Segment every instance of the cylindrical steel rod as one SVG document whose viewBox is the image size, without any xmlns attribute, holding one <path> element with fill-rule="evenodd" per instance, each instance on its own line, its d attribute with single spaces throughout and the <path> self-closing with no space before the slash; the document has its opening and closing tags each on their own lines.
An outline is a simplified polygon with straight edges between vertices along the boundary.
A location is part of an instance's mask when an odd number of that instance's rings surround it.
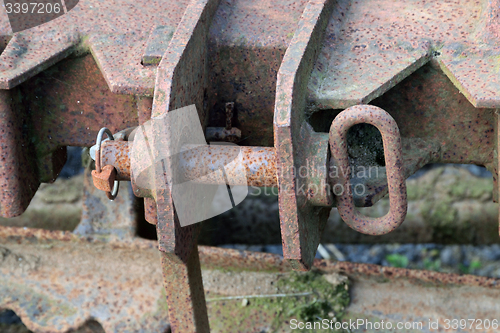
<svg viewBox="0 0 500 333">
<path fill-rule="evenodd" d="M 277 176 L 275 156 L 275 149 L 271 147 L 248 147 L 229 145 L 218 145 L 186 147 L 179 155 L 177 159 L 183 177 L 186 181 L 190 180 L 202 183 L 219 184 L 221 178 L 214 172 L 223 168 L 230 185 L 244 185 L 260 187 L 277 187 Z M 103 141 L 101 151 L 101 165 L 112 165 L 117 169 L 117 180 L 131 180 L 131 150 L 133 142 L 123 141 Z M 242 167 L 246 168 L 246 183 L 241 175 Z"/>
</svg>

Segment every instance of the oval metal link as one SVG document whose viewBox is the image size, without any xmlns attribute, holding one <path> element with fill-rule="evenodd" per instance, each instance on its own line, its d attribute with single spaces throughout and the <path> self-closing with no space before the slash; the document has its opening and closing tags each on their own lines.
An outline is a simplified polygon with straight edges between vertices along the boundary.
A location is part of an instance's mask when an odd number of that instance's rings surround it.
<svg viewBox="0 0 500 333">
<path fill-rule="evenodd" d="M 394 230 L 404 221 L 407 211 L 407 196 L 403 165 L 401 139 L 398 126 L 392 116 L 381 108 L 370 105 L 355 105 L 341 112 L 334 120 L 330 128 L 329 139 L 331 155 L 337 166 L 340 170 L 339 175 L 339 184 L 342 184 L 342 193 L 337 198 L 337 208 L 342 219 L 353 229 L 364 234 L 375 235 L 380 235 L 388 233 Z M 355 209 L 350 182 L 351 173 L 348 156 L 346 135 L 350 127 L 361 123 L 366 123 L 375 126 L 382 134 L 390 203 L 390 210 L 385 216 L 377 218 L 366 217 Z"/>
</svg>

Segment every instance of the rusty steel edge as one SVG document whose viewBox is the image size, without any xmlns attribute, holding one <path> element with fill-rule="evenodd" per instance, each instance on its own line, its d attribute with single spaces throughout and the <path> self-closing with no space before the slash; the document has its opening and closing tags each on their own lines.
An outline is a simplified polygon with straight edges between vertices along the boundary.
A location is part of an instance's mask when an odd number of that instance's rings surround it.
<svg viewBox="0 0 500 333">
<path fill-rule="evenodd" d="M 448 285 L 475 286 L 487 288 L 500 289 L 500 279 L 469 275 L 462 275 L 423 270 L 417 270 L 382 266 L 371 264 L 331 261 L 319 259 L 314 259 L 314 268 L 326 273 L 335 272 L 343 274 L 355 279 L 364 276 L 391 280 L 400 279 L 406 279 L 418 283 L 425 283 L 437 286 Z M 290 263 L 278 255 L 267 253 L 254 252 L 205 246 L 198 246 L 201 264 L 204 269 L 232 269 L 248 271 L 272 271 L 282 273 L 293 270 Z M 32 243 L 40 241 L 78 242 L 93 243 L 106 243 L 115 248 L 148 249 L 157 247 L 157 241 L 135 238 L 128 240 L 114 240 L 96 237 L 80 237 L 68 231 L 55 231 L 31 228 L 9 227 L 0 227 L 0 245 L 3 239 L 14 239 L 19 243 Z"/>
<path fill-rule="evenodd" d="M 406 269 L 407 268 L 386 267 L 373 264 L 367 264 L 347 262 L 334 262 L 325 260 L 315 259 L 313 266 L 325 272 L 336 272 L 344 274 L 353 278 L 365 276 L 368 277 L 377 277 L 389 280 L 406 279 L 413 282 L 428 283 L 435 286 L 450 285 L 472 286 L 497 289 L 500 289 L 500 279 L 481 276 L 469 275 L 468 274 L 462 275 L 450 273 L 443 273 L 434 271 Z"/>
</svg>

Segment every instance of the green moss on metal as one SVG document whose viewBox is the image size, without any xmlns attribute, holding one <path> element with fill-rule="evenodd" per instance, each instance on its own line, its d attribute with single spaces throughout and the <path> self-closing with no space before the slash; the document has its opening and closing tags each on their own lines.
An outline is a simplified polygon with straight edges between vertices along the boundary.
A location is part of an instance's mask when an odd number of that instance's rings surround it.
<svg viewBox="0 0 500 333">
<path fill-rule="evenodd" d="M 166 299 L 166 292 L 164 288 L 161 288 L 161 292 L 156 302 L 156 311 L 152 313 L 146 313 L 143 317 L 143 321 L 145 322 L 149 321 L 146 319 L 153 317 L 162 317 L 167 315 L 168 313 L 168 305 Z"/>
<path fill-rule="evenodd" d="M 90 53 L 89 40 L 91 38 L 88 35 L 81 37 L 80 42 L 76 45 L 75 45 L 73 49 L 73 53 L 71 55 L 72 58 L 79 57 L 81 57 Z"/>
<path fill-rule="evenodd" d="M 345 309 L 350 302 L 348 282 L 347 278 L 341 276 L 335 281 L 328 281 L 326 277 L 317 271 L 303 272 L 293 272 L 282 277 L 277 282 L 278 294 L 274 295 L 254 297 L 230 299 L 225 298 L 210 300 L 211 296 L 207 296 L 211 331 L 235 331 L 242 328 L 247 323 L 258 331 L 275 332 L 283 330 L 289 330 L 291 320 L 295 319 L 299 322 L 320 322 L 325 319 L 329 322 L 341 321 L 345 313 Z M 311 330 L 303 330 L 297 329 L 298 332 L 314 332 Z M 261 329 L 259 325 L 263 325 Z"/>
<path fill-rule="evenodd" d="M 319 319 L 328 318 L 332 312 L 338 319 L 343 316 L 345 308 L 349 302 L 348 288 L 347 279 L 334 286 L 323 277 L 323 275 L 315 271 L 304 273 L 293 272 L 285 279 L 279 280 L 278 284 L 278 288 L 285 292 L 289 291 L 298 292 L 312 292 L 312 297 L 292 298 L 281 298 L 281 303 L 288 308 L 288 315 L 292 315 L 305 321 L 314 321 Z"/>
<path fill-rule="evenodd" d="M 443 72 L 457 89 L 459 90 L 461 94 L 463 94 L 472 105 L 476 106 L 476 102 L 472 95 L 468 92 L 456 78 L 454 75 L 448 68 L 440 59 L 438 62 L 439 66 Z"/>
<path fill-rule="evenodd" d="M 161 58 L 155 57 L 145 57 L 142 62 L 143 65 L 146 66 L 156 66 L 160 64 Z"/>
</svg>

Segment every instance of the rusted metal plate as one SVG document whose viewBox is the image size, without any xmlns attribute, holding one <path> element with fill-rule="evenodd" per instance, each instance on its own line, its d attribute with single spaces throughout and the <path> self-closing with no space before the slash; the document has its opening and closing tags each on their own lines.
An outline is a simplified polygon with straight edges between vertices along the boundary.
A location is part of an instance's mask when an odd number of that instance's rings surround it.
<svg viewBox="0 0 500 333">
<path fill-rule="evenodd" d="M 29 140 L 23 136 L 23 121 L 18 115 L 16 111 L 19 101 L 17 91 L 0 91 L 0 157 L 1 161 L 0 166 L 0 214 L 4 217 L 13 217 L 21 214 L 27 207 L 32 197 L 40 184 L 35 173 L 28 171 L 33 169 L 34 163 L 29 157 L 33 150 L 32 146 L 28 144 Z"/>
<path fill-rule="evenodd" d="M 138 124 L 138 97 L 115 94 L 111 92 L 92 56 L 88 55 L 74 59 L 67 59 L 45 71 L 20 86 L 23 96 L 23 102 L 33 124 L 33 135 L 36 139 L 38 154 L 45 154 L 56 146 L 92 146 L 95 142 L 98 130 L 105 124 L 113 133 Z"/>
<path fill-rule="evenodd" d="M 11 37 L 5 49 L 0 56 L 0 65 L 2 70 L 0 73 L 0 89 L 12 89 L 29 78 L 41 72 L 74 52 L 74 47 L 79 41 L 78 34 L 73 31 L 45 29 L 48 27 L 44 25 L 10 36 L 12 33 L 4 33 L 9 24 L 3 20 L 0 24 L 3 31 L 2 35 Z M 60 20 L 54 20 L 46 25 L 52 25 Z M 1 16 L 5 15 L 3 10 Z"/>
<path fill-rule="evenodd" d="M 159 65 L 156 85 L 155 96 L 153 103 L 152 117 L 162 116 L 168 112 L 188 105 L 195 104 L 203 124 L 207 111 L 203 106 L 204 92 L 206 85 L 207 74 L 206 51 L 207 33 L 210 22 L 217 7 L 217 1 L 192 1 L 182 21 L 182 28 L 176 31 L 170 43 L 171 49 L 162 60 Z M 180 257 L 187 258 L 192 249 L 191 242 L 197 243 L 192 235 L 195 231 L 195 227 L 182 228 L 175 226 L 175 213 L 173 209 L 172 199 L 168 190 L 159 189 L 154 195 L 157 202 L 159 245 L 161 252 L 174 253 Z M 168 150 L 171 140 L 164 143 L 163 147 Z M 162 169 L 156 171 L 163 173 Z M 157 138 L 163 137 L 158 134 Z M 167 136 L 172 134 L 167 132 Z M 155 157 L 156 152 L 152 152 Z"/>
<path fill-rule="evenodd" d="M 209 87 L 209 105 L 215 111 L 210 113 L 209 126 L 220 127 L 225 126 L 225 102 L 235 102 L 235 120 L 232 125 L 242 130 L 242 141 L 237 144 L 257 146 L 273 146 L 273 133 L 272 129 L 277 73 L 287 47 L 292 38 L 307 1 L 286 0 L 270 2 L 266 0 L 244 1 L 222 1 L 214 17 L 214 21 L 210 29 L 209 57 L 210 79 L 214 84 Z"/>
<path fill-rule="evenodd" d="M 423 6 L 421 2 L 364 1 L 360 3 L 311 0 L 308 4 L 284 0 L 270 4 L 266 1 L 207 1 L 160 2 L 141 6 L 130 0 L 107 1 L 81 0 L 75 9 L 56 20 L 11 37 L 5 14 L 0 11 L 0 45 L 10 40 L 0 58 L 0 89 L 11 89 L 11 95 L 3 94 L 4 124 L 13 123 L 32 139 L 29 146 L 16 134 L 7 132 L 1 156 L 11 154 L 9 165 L 2 167 L 5 189 L 16 195 L 2 201 L 2 214 L 21 214 L 40 181 L 52 181 L 57 175 L 63 155 L 53 155 L 60 145 L 92 145 L 97 130 L 104 124 L 115 132 L 181 107 L 196 103 L 202 125 L 225 126 L 224 104 L 229 101 L 235 101 L 234 125 L 242 128 L 243 144 L 269 146 L 275 141 L 284 253 L 296 269 L 310 269 L 328 209 L 312 205 L 330 206 L 331 196 L 300 190 L 302 185 L 321 184 L 323 174 L 313 179 L 286 174 L 287 169 L 297 170 L 306 163 L 313 170 L 328 169 L 328 142 L 323 134 L 315 133 L 307 123 L 310 112 L 371 101 L 389 111 L 399 124 L 403 136 L 423 139 L 431 145 L 439 143 L 440 160 L 478 163 L 493 168 L 494 114 L 486 109 L 498 106 L 497 60 L 498 56 L 498 1 L 478 2 L 457 1 L 425 6 L 411 13 L 407 8 Z M 169 188 L 146 194 L 155 198 L 147 200 L 149 220 L 157 225 L 168 297 L 174 331 L 208 330 L 196 244 L 198 227 L 180 228 Z M 109 229 L 131 244 L 132 225 L 128 219 L 122 229 L 98 223 L 94 220 L 78 230 L 90 238 L 102 231 L 101 239 L 108 239 Z M 157 42 L 154 28 L 161 26 L 172 27 L 175 31 L 158 68 L 141 64 L 144 55 L 152 55 L 156 61 L 167 39 Z M 90 304 L 73 303 L 67 307 L 71 318 L 59 327 L 73 327 L 79 323 L 71 309 L 90 309 Z M 90 52 L 92 56 L 62 60 L 72 54 Z M 32 166 L 34 179 L 22 177 L 28 166 Z M 116 331 L 127 331 L 129 325 L 115 322 Z M 54 293 L 63 289 L 56 272 Z M 128 307 L 114 306 L 122 317 Z M 9 169 L 18 162 L 24 167 L 19 171 Z M 58 234 L 62 238 L 75 240 L 74 236 Z M 15 95 L 15 108 L 7 100 Z M 71 252 L 76 259 L 82 248 Z M 412 276 L 411 271 L 392 271 Z M 156 82 L 154 106 L 151 99 Z M 168 268 L 174 269 L 177 274 L 169 274 Z M 112 95 L 111 92 L 133 96 Z"/>
<path fill-rule="evenodd" d="M 154 225 L 158 224 L 157 223 L 157 217 L 156 202 L 151 198 L 144 198 L 144 202 L 145 220 L 150 223 Z"/>
<path fill-rule="evenodd" d="M 495 29 L 498 25 L 498 2 L 455 1 L 427 6 L 420 2 L 392 2 L 375 0 L 360 2 L 341 1 L 336 7 L 327 28 L 323 48 L 317 60 L 308 87 L 309 93 L 308 108 L 311 113 L 324 108 L 323 118 L 328 114 L 331 120 L 340 110 L 327 109 L 345 108 L 358 103 L 370 103 L 381 107 L 395 117 L 403 138 L 418 138 L 442 146 L 436 162 L 451 163 L 470 163 L 485 166 L 494 173 L 496 182 L 496 163 L 493 157 L 494 149 L 494 116 L 492 108 L 498 107 L 500 94 L 498 80 L 498 58 L 499 38 Z"/>
<path fill-rule="evenodd" d="M 142 57 L 142 65 L 147 66 L 158 65 L 161 59 L 165 53 L 168 48 L 168 45 L 173 35 L 175 28 L 170 26 L 163 26 L 159 25 L 159 26 L 154 27 L 150 35 L 147 43 L 146 48 Z"/>
<path fill-rule="evenodd" d="M 396 120 L 403 140 L 403 155 L 408 151 L 415 151 L 406 156 L 414 158 L 424 151 L 418 151 L 417 147 L 427 146 L 432 156 L 425 157 L 426 162 L 455 163 L 469 163 L 486 166 L 496 177 L 494 154 L 495 146 L 495 110 L 480 108 L 475 108 L 440 69 L 438 64 L 433 60 L 416 71 L 382 96 L 373 100 L 371 103 L 384 109 Z M 320 115 L 333 120 L 342 110 L 326 110 Z M 413 173 L 422 165 L 413 169 Z M 419 143 L 415 139 L 424 141 Z M 408 166 L 413 163 L 404 163 Z"/>
<path fill-rule="evenodd" d="M 0 229 L 0 307 L 14 310 L 33 332 L 65 332 L 69 329 L 78 327 L 91 318 L 99 322 L 106 332 L 165 332 L 169 325 L 166 316 L 167 307 L 164 299 L 160 261 L 156 242 L 138 239 L 103 242 L 91 236 L 79 237 L 67 232 L 5 227 Z M 339 274 L 349 277 L 351 301 L 342 320 L 365 318 L 395 322 L 402 321 L 440 321 L 440 331 L 444 331 L 443 319 L 458 318 L 472 318 L 495 319 L 500 310 L 497 300 L 500 295 L 500 280 L 468 275 L 459 275 L 385 267 L 374 265 L 314 260 L 314 269 L 322 275 Z M 269 327 L 277 316 L 267 310 L 260 313 L 250 297 L 273 293 L 274 285 L 261 285 L 275 281 L 291 270 L 289 262 L 276 255 L 207 247 L 199 247 L 210 320 L 215 332 L 228 332 L 223 328 L 245 319 L 248 314 L 252 314 L 252 325 L 236 326 L 240 332 L 255 332 L 255 327 Z M 248 295 L 249 305 L 241 306 L 242 299 L 231 300 L 231 298 Z M 285 332 L 290 331 L 290 316 L 281 328 Z M 226 300 L 216 301 L 220 297 L 230 297 Z"/>
<path fill-rule="evenodd" d="M 159 248 L 162 252 L 162 261 L 167 301 L 170 309 L 169 316 L 173 332 L 210 332 L 197 249 L 197 241 L 200 224 L 181 227 L 173 203 L 170 184 L 156 184 L 153 193 L 156 202 L 157 220 L 157 229 Z M 206 105 L 208 78 L 208 37 L 209 27 L 219 2 L 218 0 L 192 0 L 189 5 L 178 28 L 170 41 L 169 48 L 160 62 L 156 79 L 152 113 L 152 117 L 164 116 L 170 111 L 195 104 L 201 124 L 205 124 L 208 111 Z M 164 147 L 170 153 L 179 133 L 171 128 L 165 129 L 152 126 L 152 132 L 155 147 Z M 154 164 L 155 182 L 165 180 L 165 171 L 169 172 L 172 168 L 168 158 L 164 165 Z M 158 152 L 153 150 L 151 155 L 158 156 Z M 165 137 L 166 142 L 156 142 Z"/>
<path fill-rule="evenodd" d="M 397 123 L 402 137 L 407 138 L 420 138 L 427 141 L 439 143 L 441 150 L 437 161 L 444 163 L 466 163 L 484 165 L 489 168 L 493 162 L 494 140 L 494 110 L 474 107 L 466 98 L 435 65 L 432 61 L 430 64 L 424 66 L 398 85 L 372 103 L 390 113 Z"/>
<path fill-rule="evenodd" d="M 321 146 L 311 144 L 316 141 L 322 142 L 324 138 L 314 133 L 306 121 L 305 109 L 306 103 L 306 89 L 309 76 L 323 37 L 323 32 L 334 4 L 328 1 L 310 1 L 306 6 L 297 30 L 286 52 L 278 74 L 276 93 L 276 101 L 274 115 L 274 128 L 275 144 L 278 166 L 278 176 L 280 216 L 284 258 L 292 260 L 295 269 L 306 270 L 311 267 L 328 212 L 325 208 L 312 207 L 307 198 L 308 190 L 302 191 L 303 185 L 307 185 L 307 179 L 312 174 L 316 174 L 321 165 L 307 165 L 306 178 L 296 174 L 311 156 L 317 154 Z M 321 191 L 315 190 L 316 195 Z"/>
<path fill-rule="evenodd" d="M 194 248 L 188 257 L 181 260 L 173 254 L 161 252 L 162 258 L 163 277 L 165 282 L 166 298 L 169 310 L 169 319 L 173 332 L 185 332 L 208 333 L 210 330 L 201 271 L 199 256 L 197 248 Z"/>
<path fill-rule="evenodd" d="M 104 4 L 90 0 L 82 0 L 73 10 L 57 19 L 12 36 L 5 12 L 0 13 L 0 49 L 10 40 L 0 58 L 0 65 L 5 69 L 0 74 L 4 89 L 19 86 L 23 100 L 21 106 L 30 115 L 26 125 L 35 141 L 35 153 L 25 159 L 35 158 L 40 182 L 51 182 L 56 176 L 64 154 L 53 155 L 59 146 L 74 145 L 89 146 L 103 122 L 114 132 L 149 119 L 151 102 L 157 70 L 155 66 L 142 66 L 140 59 L 155 42 L 155 31 L 164 27 L 178 28 L 188 1 L 135 7 L 127 0 L 116 0 Z M 405 125 L 411 122 L 397 118 L 413 112 L 411 118 L 423 123 L 440 113 L 435 107 L 443 107 L 441 100 L 449 104 L 444 106 L 447 112 L 473 108 L 462 103 L 468 99 L 476 107 L 493 107 L 497 97 L 495 68 L 498 50 L 498 34 L 496 30 L 497 2 L 474 3 L 465 1 L 434 5 L 428 8 L 424 18 L 417 16 L 409 20 L 408 4 L 400 4 L 386 17 L 379 11 L 369 13 L 367 17 L 383 22 L 395 19 L 399 25 L 392 26 L 375 23 L 379 44 L 368 36 L 374 30 L 363 15 L 372 9 L 392 5 L 386 1 L 370 1 L 348 5 L 347 1 L 336 4 L 326 31 L 326 43 L 314 69 L 309 88 L 319 79 L 325 88 L 347 69 L 341 66 L 369 53 L 375 64 L 365 61 L 360 72 L 372 75 L 357 92 L 367 88 L 369 98 L 356 99 L 367 101 L 379 96 L 431 58 L 451 86 L 455 85 L 460 89 L 449 90 L 446 97 L 431 95 L 426 99 L 412 85 L 420 86 L 419 70 L 409 77 L 404 93 L 408 96 L 417 94 L 418 105 L 406 105 L 406 111 L 386 109 L 395 117 L 406 135 L 415 137 L 424 131 L 449 146 L 457 145 L 457 149 L 443 150 L 442 161 L 457 160 L 448 154 L 464 157 L 461 161 L 482 164 L 491 163 L 492 149 L 486 140 L 481 147 L 465 154 L 462 148 L 470 142 L 482 139 L 479 134 L 488 115 L 476 117 L 461 115 L 479 121 L 480 130 L 466 135 L 469 139 L 464 141 L 452 133 L 430 126 L 428 130 Z M 208 28 L 207 76 L 210 83 L 206 83 L 203 100 L 198 106 L 210 126 L 223 126 L 225 121 L 224 104 L 229 101 L 235 101 L 234 125 L 242 129 L 242 144 L 272 146 L 271 122 L 275 97 L 276 74 L 286 49 L 295 33 L 305 2 L 281 1 L 271 4 L 265 1 L 241 1 L 223 2 L 216 10 L 214 24 Z M 397 46 L 385 49 L 384 42 L 400 32 L 409 34 Z M 464 9 L 470 25 L 458 25 L 464 18 L 451 21 L 456 8 Z M 315 102 L 313 97 L 308 97 L 307 107 L 312 111 L 325 107 Z M 359 48 L 348 50 L 349 40 L 358 45 L 370 45 L 370 50 Z M 330 55 L 343 50 L 356 56 L 340 58 Z M 445 22 L 431 23 L 439 11 L 446 18 Z M 464 122 L 445 117 L 449 125 L 463 126 Z M 92 56 L 62 60 L 72 54 L 79 56 L 90 51 Z M 471 29 L 478 32 L 478 38 L 485 43 L 478 47 Z M 398 52 L 403 52 L 396 65 L 387 60 L 394 56 L 399 57 Z M 110 94 L 110 90 L 115 93 L 136 95 L 135 97 Z M 425 116 L 415 116 L 423 107 Z M 408 58 L 417 62 L 406 67 Z M 387 71 L 376 69 L 387 63 Z M 398 85 L 381 98 L 402 87 Z M 450 27 L 457 27 L 457 32 L 447 32 Z M 422 34 L 407 32 L 414 28 Z M 392 76 L 400 67 L 407 68 Z M 360 44 L 364 39 L 373 43 Z M 476 12 L 481 5 L 485 11 Z M 331 63 L 336 58 L 341 64 Z M 418 45 L 427 47 L 423 52 Z M 434 83 L 426 81 L 424 87 Z"/>
<path fill-rule="evenodd" d="M 61 17 L 42 25 L 17 34 L 11 40 L 0 57 L 0 62 L 4 69 L 0 75 L 0 89 L 10 89 L 69 55 L 90 48 L 112 91 L 116 93 L 151 95 L 156 73 L 154 67 L 142 67 L 141 58 L 149 35 L 154 26 L 161 25 L 177 27 L 189 1 L 157 2 L 142 6 L 136 6 L 136 2 L 127 0 L 115 0 L 104 3 L 92 0 L 80 0 L 75 8 Z M 5 36 L 12 35 L 7 19 L 7 15 L 2 11 L 0 18 L 0 35 Z"/>
<path fill-rule="evenodd" d="M 26 138 L 7 138 L 7 134 L 3 135 L 6 145 L 11 147 L 8 156 L 16 159 L 4 165 L 17 165 L 16 170 L 24 174 L 26 189 L 14 182 L 13 178 L 2 177 L 5 185 L 18 194 L 10 196 L 18 202 L 19 208 L 8 213 L 5 207 L 5 216 L 15 216 L 22 213 L 31 199 L 39 182 L 51 182 L 56 178 L 66 159 L 64 146 L 91 146 L 95 141 L 96 134 L 105 122 L 113 132 L 138 124 L 138 114 L 142 114 L 141 110 L 146 108 L 138 108 L 138 102 L 135 97 L 112 94 L 91 56 L 76 59 L 65 60 L 50 69 L 39 74 L 34 78 L 9 91 L 3 91 L 2 95 L 5 105 L 11 107 L 10 111 L 5 110 L 4 117 L 8 117 L 16 127 L 16 136 L 22 135 Z M 8 128 L 6 125 L 2 127 L 5 132 Z"/>
<path fill-rule="evenodd" d="M 325 33 L 325 43 L 314 69 L 309 86 L 310 100 L 313 109 L 322 108 L 346 108 L 356 104 L 367 103 L 383 94 L 435 56 L 447 76 L 464 94 L 475 107 L 499 107 L 500 98 L 498 70 L 499 38 L 492 32 L 497 25 L 499 1 L 454 1 L 434 3 L 430 5 L 419 1 L 398 1 L 373 0 L 360 2 L 340 1 L 336 6 Z"/>
<path fill-rule="evenodd" d="M 396 329 L 397 322 L 421 323 L 409 332 L 444 332 L 457 331 L 450 327 L 446 328 L 446 320 L 476 318 L 492 320 L 497 319 L 500 312 L 500 306 L 497 300 L 500 295 L 498 279 L 489 278 L 467 275 L 448 274 L 435 272 L 393 268 L 367 264 L 359 264 L 344 262 L 330 262 L 317 260 L 314 264 L 327 272 L 331 270 L 348 275 L 352 282 L 351 295 L 351 302 L 344 317 L 344 321 L 362 319 L 374 322 L 390 322 Z M 463 331 L 472 332 L 494 332 L 493 328 L 480 325 L 467 326 Z M 379 330 L 360 326 L 353 332 L 375 332 Z M 401 332 L 397 329 L 386 330 L 388 332 Z"/>
<path fill-rule="evenodd" d="M 35 332 L 65 332 L 79 327 L 88 320 L 93 319 L 99 322 L 106 332 L 165 332 L 168 326 L 161 274 L 160 257 L 154 243 L 137 239 L 132 243 L 116 244 L 91 241 L 92 236 L 78 237 L 68 232 L 47 231 L 0 227 L 0 307 L 12 309 L 20 316 L 27 327 Z"/>
</svg>

